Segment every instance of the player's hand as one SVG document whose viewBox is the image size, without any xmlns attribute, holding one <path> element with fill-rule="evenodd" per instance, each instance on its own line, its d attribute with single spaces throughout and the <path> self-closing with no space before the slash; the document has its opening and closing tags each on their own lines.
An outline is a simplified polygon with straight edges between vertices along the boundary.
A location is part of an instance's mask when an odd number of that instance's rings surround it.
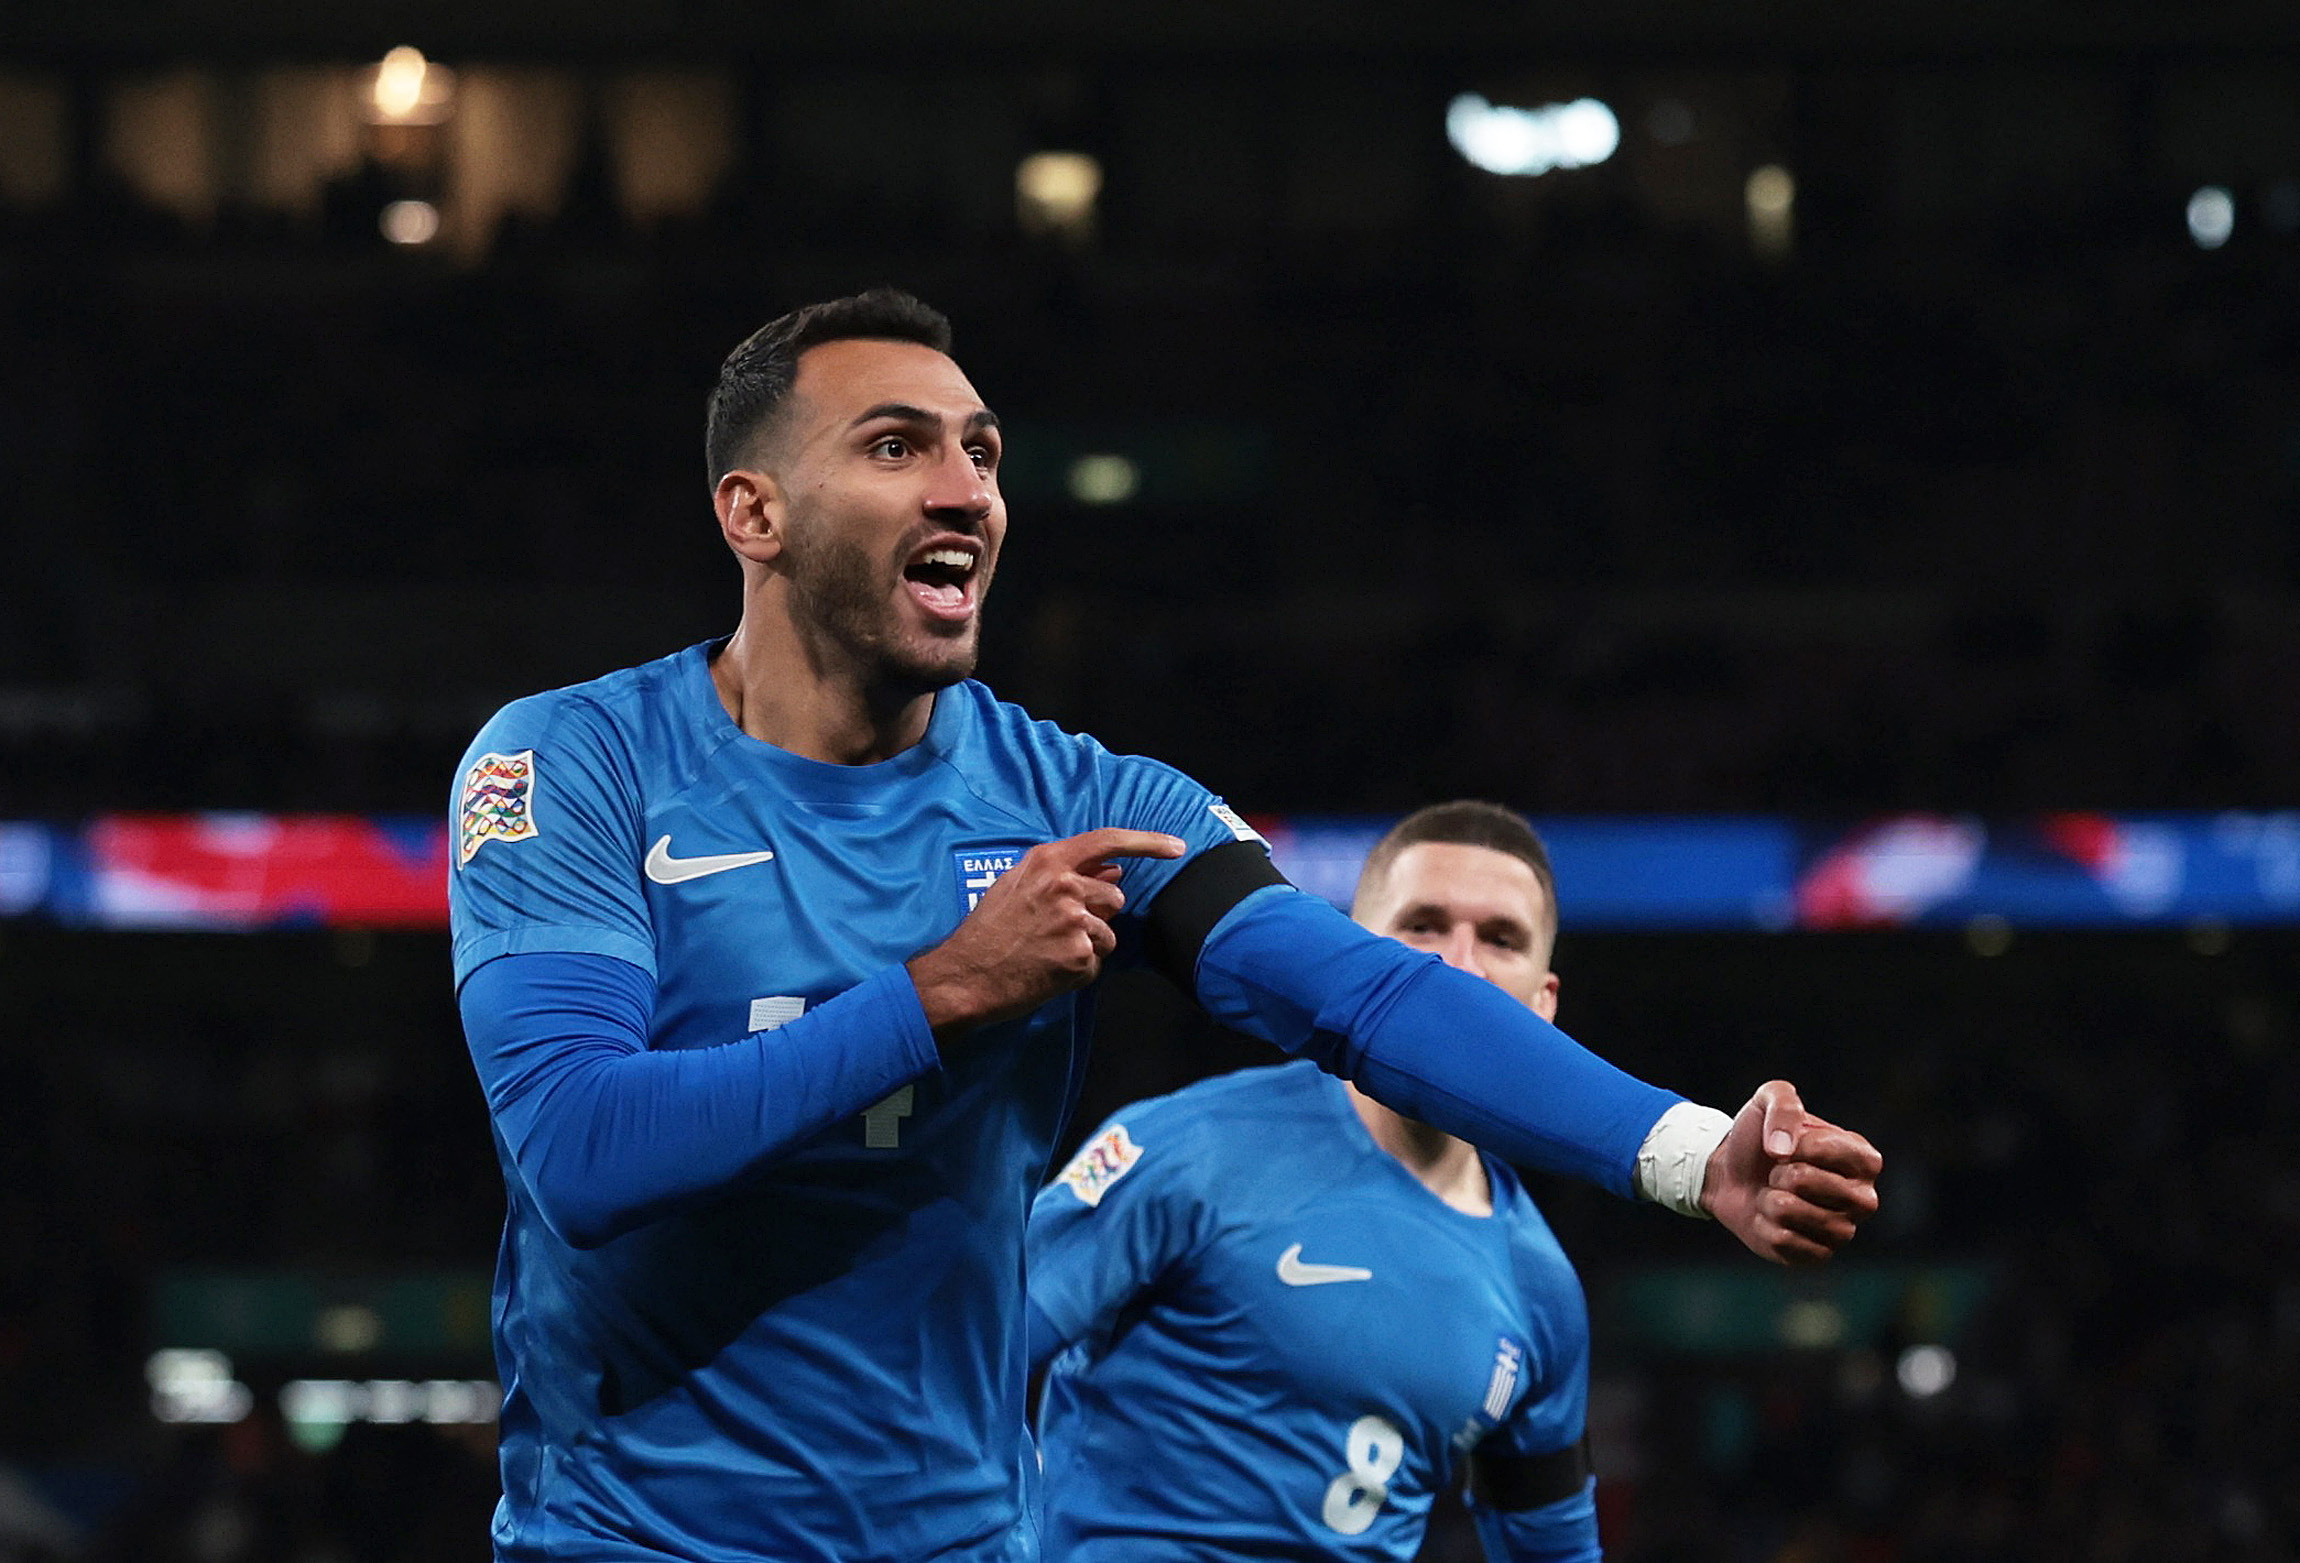
<svg viewBox="0 0 2300 1563">
<path fill-rule="evenodd" d="M 1729 1133 L 1709 1159 L 1702 1196 L 1704 1208 L 1759 1256 L 1788 1265 L 1816 1264 L 1829 1258 L 1879 1206 L 1875 1183 L 1883 1158 L 1863 1136 L 1806 1112 L 1793 1085 L 1778 1080 L 1762 1085 L 1736 1117 Z"/>
<path fill-rule="evenodd" d="M 1117 941 L 1111 922 L 1125 905 L 1116 859 L 1130 857 L 1179 858 L 1189 849 L 1182 839 L 1161 833 L 1109 827 L 1030 848 L 1013 868 L 1000 876 L 947 940 L 907 964 L 938 1042 L 970 1029 L 1027 1013 L 1053 997 L 1092 982 Z"/>
</svg>

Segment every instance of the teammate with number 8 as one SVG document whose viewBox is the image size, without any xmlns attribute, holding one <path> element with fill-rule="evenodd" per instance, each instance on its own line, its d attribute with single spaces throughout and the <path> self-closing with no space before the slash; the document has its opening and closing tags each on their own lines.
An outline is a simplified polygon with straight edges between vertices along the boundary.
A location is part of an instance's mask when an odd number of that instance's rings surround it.
<svg viewBox="0 0 2300 1563">
<path fill-rule="evenodd" d="M 1049 1555 L 1089 1563 L 1245 1557 L 1412 1558 L 1436 1493 L 1467 1464 L 1479 1535 L 1495 1563 L 1583 1563 L 1599 1553 L 1584 1435 L 1589 1333 L 1581 1288 L 1569 1263 L 1508 1165 L 1300 1063 L 1224 1076 L 1121 1111 L 1035 1202 L 1028 1232 L 1033 1359 L 1053 1359 L 1041 1410 Z M 1359 922 L 1489 981 L 1547 1019 L 1557 1008 L 1555 885 L 1545 847 L 1521 818 L 1491 804 L 1460 802 L 1427 808 L 1403 820 L 1369 854 L 1353 911 Z"/>
</svg>

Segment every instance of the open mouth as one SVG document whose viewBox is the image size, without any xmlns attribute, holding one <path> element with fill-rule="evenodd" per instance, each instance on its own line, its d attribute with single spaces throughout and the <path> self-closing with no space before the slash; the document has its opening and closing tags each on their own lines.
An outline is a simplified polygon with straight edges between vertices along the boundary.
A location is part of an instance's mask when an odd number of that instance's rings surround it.
<svg viewBox="0 0 2300 1563">
<path fill-rule="evenodd" d="M 970 545 L 941 544 L 924 550 L 907 565 L 903 577 L 913 595 L 933 617 L 957 621 L 968 617 L 974 605 L 975 585 L 980 559 L 980 550 Z"/>
</svg>

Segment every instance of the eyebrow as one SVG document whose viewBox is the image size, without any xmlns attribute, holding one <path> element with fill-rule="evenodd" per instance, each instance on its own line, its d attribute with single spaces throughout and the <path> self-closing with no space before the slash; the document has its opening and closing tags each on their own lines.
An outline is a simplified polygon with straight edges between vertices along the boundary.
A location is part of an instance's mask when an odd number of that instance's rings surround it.
<svg viewBox="0 0 2300 1563">
<path fill-rule="evenodd" d="M 850 430 L 880 419 L 890 419 L 914 425 L 940 425 L 942 420 L 938 414 L 912 404 L 892 401 L 877 404 L 858 415 L 850 424 Z M 965 433 L 1001 427 L 997 414 L 982 408 L 970 416 L 962 427 Z"/>
</svg>

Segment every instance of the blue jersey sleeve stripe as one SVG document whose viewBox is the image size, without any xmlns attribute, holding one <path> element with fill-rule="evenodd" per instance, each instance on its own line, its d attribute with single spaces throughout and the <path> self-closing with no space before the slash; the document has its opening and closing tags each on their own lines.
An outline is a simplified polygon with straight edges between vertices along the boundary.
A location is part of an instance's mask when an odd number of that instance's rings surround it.
<svg viewBox="0 0 2300 1563">
<path fill-rule="evenodd" d="M 1626 1196 L 1634 1192 L 1635 1156 L 1652 1124 L 1681 1097 L 1638 1080 L 1592 1054 L 1493 984 L 1360 927 L 1320 899 L 1287 887 L 1268 887 L 1245 898 L 1218 923 L 1202 948 L 1196 976 L 1197 997 L 1211 1016 L 1315 1061 L 1399 1112 L 1453 1133 L 1516 1163 L 1579 1177 Z"/>
<path fill-rule="evenodd" d="M 454 952 L 455 981 L 460 985 L 483 964 L 503 956 L 519 954 L 585 954 L 611 957 L 639 968 L 651 978 L 657 974 L 653 943 L 616 930 L 594 927 L 541 924 L 522 924 L 470 936 L 457 942 Z"/>
</svg>

